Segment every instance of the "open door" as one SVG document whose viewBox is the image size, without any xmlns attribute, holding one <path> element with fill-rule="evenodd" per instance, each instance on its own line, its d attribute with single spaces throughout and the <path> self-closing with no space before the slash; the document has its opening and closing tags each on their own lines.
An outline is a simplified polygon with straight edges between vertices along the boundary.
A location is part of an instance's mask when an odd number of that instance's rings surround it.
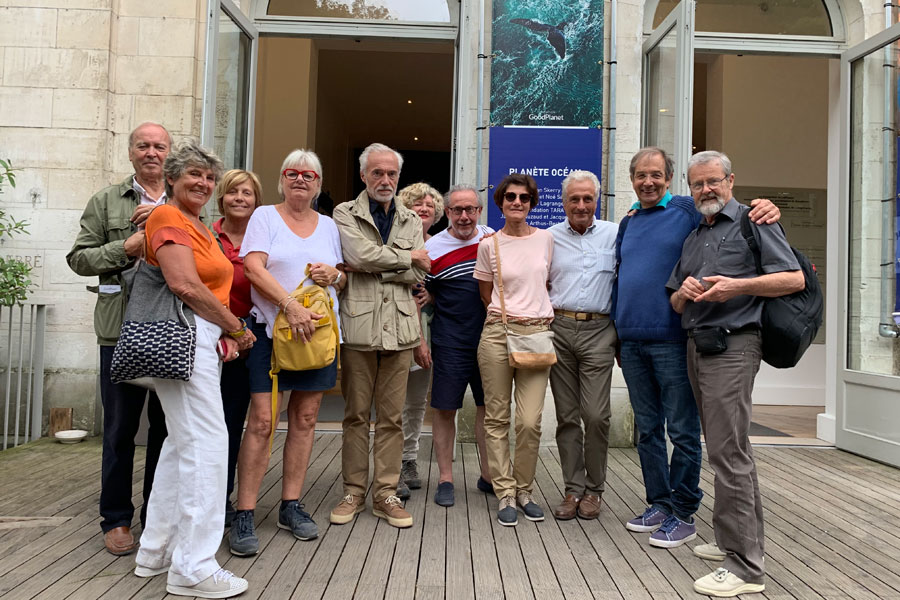
<svg viewBox="0 0 900 600">
<path fill-rule="evenodd" d="M 691 143 L 692 113 L 694 12 L 695 0 L 682 0 L 650 35 L 643 45 L 642 146 L 659 146 L 672 155 L 675 161 L 675 171 L 671 187 L 672 194 L 689 195 L 686 174 L 687 163 L 692 153 Z"/>
<path fill-rule="evenodd" d="M 839 213 L 838 284 L 836 375 L 836 445 L 840 448 L 900 467 L 900 297 L 897 289 L 898 177 L 898 69 L 900 54 L 900 25 L 895 25 L 843 53 L 841 57 L 841 188 Z"/>
<path fill-rule="evenodd" d="M 251 170 L 253 165 L 253 122 L 258 45 L 258 32 L 251 22 L 231 0 L 210 0 L 207 31 L 208 47 L 204 86 L 204 106 L 201 126 L 203 143 L 214 149 L 225 164 L 226 169 L 241 168 Z"/>
</svg>

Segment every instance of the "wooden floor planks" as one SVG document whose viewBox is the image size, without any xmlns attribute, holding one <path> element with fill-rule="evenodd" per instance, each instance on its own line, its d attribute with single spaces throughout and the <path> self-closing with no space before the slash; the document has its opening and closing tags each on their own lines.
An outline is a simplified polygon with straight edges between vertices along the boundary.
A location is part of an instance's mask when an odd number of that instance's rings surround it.
<svg viewBox="0 0 900 600">
<path fill-rule="evenodd" d="M 611 449 L 602 515 L 595 521 L 555 521 L 551 512 L 564 493 L 557 449 L 541 447 L 533 497 L 544 509 L 547 519 L 533 524 L 520 515 L 518 528 L 501 527 L 496 521 L 497 499 L 476 490 L 480 462 L 475 444 L 459 444 L 453 468 L 456 505 L 447 509 L 432 502 L 439 478 L 429 435 L 422 437 L 418 461 L 422 484 L 406 505 L 414 519 L 414 527 L 399 531 L 371 515 L 371 503 L 351 524 L 331 526 L 327 517 L 342 495 L 340 435 L 319 432 L 312 453 L 302 501 L 320 528 L 319 539 L 305 543 L 276 527 L 281 494 L 283 434 L 277 436 L 269 468 L 263 480 L 254 517 L 262 551 L 254 558 L 231 557 L 224 542 L 217 556 L 222 565 L 251 581 L 245 599 L 438 599 L 442 600 L 549 599 L 581 600 L 699 598 L 692 590 L 692 581 L 717 566 L 694 557 L 687 545 L 667 551 L 648 546 L 645 534 L 628 533 L 622 523 L 644 509 L 644 492 L 639 460 L 635 449 Z M 900 598 L 900 470 L 832 449 L 755 447 L 766 520 L 767 590 L 746 598 L 827 600 Z M 143 580 L 133 576 L 133 557 L 115 557 L 104 551 L 97 513 L 101 448 L 97 438 L 69 448 L 45 439 L 14 451 L 0 453 L 0 517 L 66 517 L 59 525 L 0 530 L 0 600 L 129 600 L 167 598 L 164 576 Z M 698 544 L 713 541 L 714 476 L 705 460 L 700 483 L 705 495 L 696 514 Z M 139 450 L 135 463 L 133 502 L 140 509 L 144 451 Z"/>
</svg>

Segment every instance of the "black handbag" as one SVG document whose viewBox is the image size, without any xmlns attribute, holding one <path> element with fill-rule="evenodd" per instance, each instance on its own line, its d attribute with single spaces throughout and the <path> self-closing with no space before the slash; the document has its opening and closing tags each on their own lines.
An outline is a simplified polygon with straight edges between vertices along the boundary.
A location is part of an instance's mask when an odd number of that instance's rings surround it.
<svg viewBox="0 0 900 600">
<path fill-rule="evenodd" d="M 130 291 L 120 335 L 113 353 L 110 375 L 113 383 L 128 382 L 146 386 L 142 378 L 154 378 L 188 381 L 192 375 L 196 345 L 196 324 L 193 311 L 170 290 L 160 269 L 141 261 L 136 271 Z"/>
</svg>

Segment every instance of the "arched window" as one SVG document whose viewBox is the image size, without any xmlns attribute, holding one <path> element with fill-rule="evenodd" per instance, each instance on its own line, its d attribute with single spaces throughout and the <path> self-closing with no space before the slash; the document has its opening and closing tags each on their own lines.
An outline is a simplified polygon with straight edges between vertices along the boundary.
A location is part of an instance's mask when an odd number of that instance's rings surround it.
<svg viewBox="0 0 900 600">
<path fill-rule="evenodd" d="M 269 0 L 265 15 L 270 16 L 281 16 L 386 21 L 442 23 L 451 23 L 451 8 L 449 0 L 417 0 L 413 2 L 406 0 Z"/>
<path fill-rule="evenodd" d="M 751 34 L 843 38 L 839 8 L 835 0 L 696 0 L 695 31 L 740 34 Z M 657 27 L 678 3 L 678 0 L 658 0 L 655 11 L 651 0 L 645 13 L 645 32 Z"/>
</svg>

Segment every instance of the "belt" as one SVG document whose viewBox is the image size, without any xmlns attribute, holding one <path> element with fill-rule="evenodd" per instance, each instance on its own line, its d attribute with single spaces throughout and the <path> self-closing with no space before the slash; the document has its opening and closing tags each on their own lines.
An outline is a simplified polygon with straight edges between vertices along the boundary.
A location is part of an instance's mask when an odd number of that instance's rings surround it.
<svg viewBox="0 0 900 600">
<path fill-rule="evenodd" d="M 554 313 L 557 315 L 567 317 L 579 321 L 587 321 L 595 319 L 609 318 L 609 314 L 603 313 L 581 312 L 576 312 L 559 309 L 554 309 Z"/>
<path fill-rule="evenodd" d="M 733 335 L 753 333 L 757 333 L 760 331 L 760 327 L 754 324 L 750 324 L 734 329 L 729 329 L 723 328 L 726 335 Z M 689 337 L 694 337 L 697 331 L 701 329 L 711 329 L 707 327 L 708 328 L 697 328 L 686 331 Z"/>
</svg>

